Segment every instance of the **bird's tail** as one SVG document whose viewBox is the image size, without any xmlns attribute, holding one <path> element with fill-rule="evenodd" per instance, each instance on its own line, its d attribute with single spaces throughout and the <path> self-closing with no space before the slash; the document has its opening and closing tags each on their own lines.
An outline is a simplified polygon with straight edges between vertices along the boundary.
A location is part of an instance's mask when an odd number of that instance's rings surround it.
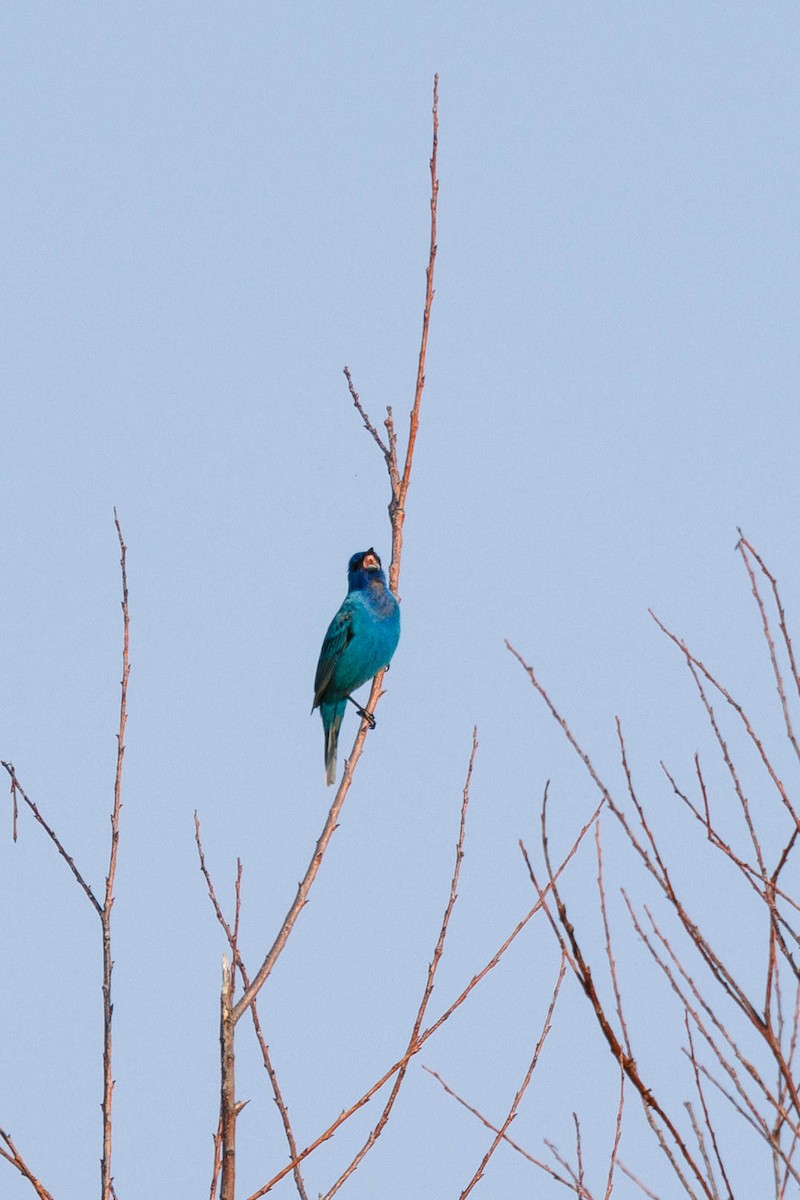
<svg viewBox="0 0 800 1200">
<path fill-rule="evenodd" d="M 336 778 L 338 735 L 346 706 L 346 702 L 340 702 L 334 705 L 321 705 L 323 723 L 325 734 L 325 760 L 326 786 L 334 785 Z"/>
</svg>

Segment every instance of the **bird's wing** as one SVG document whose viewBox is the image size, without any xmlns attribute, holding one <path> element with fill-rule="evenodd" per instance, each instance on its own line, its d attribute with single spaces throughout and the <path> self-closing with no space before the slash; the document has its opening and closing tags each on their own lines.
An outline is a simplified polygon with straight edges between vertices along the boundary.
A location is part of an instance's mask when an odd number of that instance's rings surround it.
<svg viewBox="0 0 800 1200">
<path fill-rule="evenodd" d="M 317 667 L 314 687 L 315 691 L 313 707 L 317 707 L 332 677 L 339 658 L 353 635 L 353 611 L 345 602 L 330 624 L 323 643 Z"/>
</svg>

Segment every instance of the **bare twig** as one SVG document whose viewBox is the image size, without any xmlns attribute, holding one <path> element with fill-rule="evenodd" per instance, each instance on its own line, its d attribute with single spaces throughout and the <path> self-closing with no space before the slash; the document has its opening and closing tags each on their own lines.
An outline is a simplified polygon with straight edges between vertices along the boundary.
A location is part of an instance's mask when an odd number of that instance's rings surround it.
<svg viewBox="0 0 800 1200">
<path fill-rule="evenodd" d="M 406 1054 L 412 1052 L 416 1046 L 425 1013 L 433 991 L 436 972 L 443 953 L 446 936 L 457 896 L 457 889 L 464 852 L 463 848 L 466 829 L 466 819 L 474 762 L 478 746 L 477 727 L 473 727 L 472 745 L 462 797 L 459 830 L 456 846 L 455 860 L 448 899 L 434 952 L 428 970 L 425 988 L 414 1022 L 408 1044 Z M 405 1076 L 409 1060 L 407 1058 L 396 1074 L 390 1094 L 378 1121 L 365 1142 L 348 1165 L 321 1200 L 330 1200 L 360 1164 L 380 1136 L 387 1123 Z"/>
<path fill-rule="evenodd" d="M 4 762 L 2 765 L 8 770 L 11 776 L 10 783 L 10 792 L 12 800 L 12 839 L 16 844 L 18 832 L 18 809 L 17 786 L 14 771 L 13 764 Z"/>
<path fill-rule="evenodd" d="M 615 1133 L 609 1165 L 606 1190 L 603 1200 L 610 1200 L 613 1190 L 614 1176 L 618 1161 L 619 1146 L 621 1139 L 625 1094 L 625 1074 L 624 1067 L 620 1063 L 620 1088 L 615 1127 Z"/>
<path fill-rule="evenodd" d="M 800 759 L 800 749 L 794 730 L 770 624 L 766 609 L 749 556 L 753 557 L 772 586 L 774 600 L 778 611 L 780 625 L 793 674 L 797 682 L 797 676 L 792 645 L 786 625 L 784 612 L 775 578 L 769 573 L 760 557 L 739 529 L 740 538 L 737 547 L 746 569 L 762 621 L 762 628 L 767 645 L 783 713 L 787 736 L 796 756 Z"/>
<path fill-rule="evenodd" d="M 122 586 L 123 644 L 119 726 L 117 736 L 117 755 L 111 823 L 112 835 L 103 906 L 100 916 L 102 929 L 103 957 L 103 1007 L 104 1029 L 102 1121 L 103 1127 L 103 1146 L 101 1164 L 101 1200 L 111 1200 L 112 1182 L 112 1108 L 114 1081 L 112 1070 L 112 977 L 113 965 L 111 941 L 111 916 L 113 908 L 119 837 L 119 822 L 122 803 L 122 776 L 127 716 L 127 693 L 130 670 L 129 649 L 129 634 L 130 630 L 126 560 L 127 548 L 124 541 L 118 516 L 115 508 L 114 517 L 121 554 L 120 563 Z"/>
<path fill-rule="evenodd" d="M 362 404 L 358 393 L 355 388 L 349 367 L 345 366 L 343 372 L 346 378 L 350 394 L 356 408 L 362 418 L 365 427 L 375 441 L 385 458 L 390 477 L 396 466 L 396 457 L 390 448 L 386 446 L 377 430 L 371 421 Z"/>
<path fill-rule="evenodd" d="M 684 642 L 668 629 L 660 620 L 653 611 L 649 610 L 652 618 L 659 628 L 681 651 L 697 685 L 702 699 L 716 732 L 716 728 L 713 718 L 713 712 L 700 683 L 701 674 L 736 713 L 739 717 L 749 738 L 756 750 L 785 807 L 796 825 L 798 818 L 784 785 L 775 770 L 764 748 L 763 742 L 755 730 L 744 708 L 714 676 L 701 660 L 692 653 Z M 729 756 L 720 735 L 718 736 L 726 763 L 730 763 Z"/>
<path fill-rule="evenodd" d="M 545 820 L 545 805 L 542 807 L 542 845 L 550 885 L 558 914 L 558 926 L 550 915 L 548 906 L 544 898 L 545 890 L 539 885 L 523 846 L 523 852 L 533 885 L 542 901 L 562 950 L 566 953 L 571 967 L 584 992 L 614 1059 L 618 1062 L 640 1097 L 646 1117 L 656 1132 L 653 1121 L 656 1117 L 668 1134 L 675 1151 L 694 1177 L 708 1200 L 714 1200 L 713 1194 L 699 1167 L 675 1124 L 658 1099 L 644 1082 L 635 1059 L 620 1041 L 612 1026 L 596 987 L 592 970 L 584 956 L 574 927 L 568 916 L 565 905 L 556 886 L 550 862 Z M 663 1139 L 661 1143 L 674 1167 L 678 1170 L 676 1157 Z"/>
<path fill-rule="evenodd" d="M 241 861 L 237 859 L 237 873 L 235 887 L 235 917 L 233 927 L 229 925 L 222 911 L 206 862 L 201 840 L 199 817 L 194 812 L 195 838 L 201 869 L 216 918 L 227 938 L 235 968 L 239 971 L 245 990 L 249 985 L 249 977 L 238 947 L 238 935 L 241 906 L 241 888 L 242 870 Z M 257 1004 L 255 999 L 249 1009 L 265 1069 L 269 1077 L 276 1105 L 280 1114 L 292 1158 L 297 1157 L 297 1146 L 288 1111 L 260 1022 Z M 307 1200 L 307 1195 L 299 1166 L 293 1171 L 300 1200 Z M 215 1186 L 212 1181 L 212 1200 Z"/>
<path fill-rule="evenodd" d="M 222 965 L 222 983 L 220 997 L 220 1042 L 221 1076 L 220 1134 L 221 1152 L 221 1177 L 220 1200 L 235 1200 L 235 1177 L 236 1155 L 235 1125 L 237 1114 L 235 1094 L 234 1022 L 232 1016 L 232 1006 L 234 975 L 227 957 L 223 954 Z"/>
<path fill-rule="evenodd" d="M 521 1084 L 515 1095 L 507 1115 L 501 1127 L 496 1131 L 496 1135 L 483 1157 L 470 1181 L 460 1194 L 460 1200 L 465 1200 L 483 1176 L 489 1162 L 501 1141 L 505 1138 L 508 1129 L 515 1117 L 520 1103 L 529 1084 L 538 1061 L 544 1043 L 551 1028 L 553 1014 L 566 970 L 566 958 L 562 953 L 558 974 L 541 1033 L 537 1041 L 533 1055 Z"/>
<path fill-rule="evenodd" d="M 2 765 L 10 776 L 12 793 L 16 799 L 18 794 L 27 806 L 37 821 L 45 831 L 68 866 L 73 875 L 98 915 L 102 915 L 102 907 L 91 888 L 78 869 L 72 857 L 66 850 L 56 833 L 43 816 L 35 802 L 30 799 L 16 775 L 14 765 L 10 762 L 2 761 Z"/>
<path fill-rule="evenodd" d="M 17 1149 L 10 1135 L 5 1130 L 0 1130 L 0 1158 L 4 1159 L 14 1166 L 18 1171 L 31 1185 L 39 1200 L 53 1200 L 52 1195 L 44 1186 L 33 1173 Z"/>
<path fill-rule="evenodd" d="M 694 1042 L 692 1037 L 690 1015 L 686 1011 L 684 1017 L 689 1049 L 689 1057 L 693 1070 L 696 1089 L 702 1110 L 705 1127 L 713 1149 L 715 1158 L 728 1195 L 729 1200 L 733 1200 L 733 1196 L 714 1127 L 710 1117 L 694 1047 Z M 705 1160 L 708 1178 L 716 1192 L 716 1187 L 713 1167 L 710 1157 L 705 1147 L 705 1139 L 699 1127 L 695 1126 L 696 1136 Z M 695 1120 L 691 1105 L 687 1105 L 694 1126 Z"/>
<path fill-rule="evenodd" d="M 221 1168 L 222 1148 L 222 1122 L 220 1117 L 216 1132 L 213 1138 L 213 1161 L 212 1176 L 209 1195 L 209 1200 L 216 1200 L 217 1194 L 217 1190 Z"/>
<path fill-rule="evenodd" d="M 334 1135 L 337 1130 L 369 1101 L 424 1045 L 466 1000 L 473 990 L 498 964 L 509 947 L 543 906 L 544 900 L 551 890 L 552 884 L 548 883 L 542 891 L 542 896 L 521 919 L 487 963 L 472 978 L 455 999 L 434 1022 L 419 1034 L 415 1046 L 389 1067 L 361 1097 L 350 1105 L 311 1143 L 291 1162 L 285 1166 L 248 1198 L 258 1200 L 269 1192 L 297 1163 L 302 1161 Z M 576 853 L 587 832 L 595 823 L 604 802 L 601 801 L 579 832 L 567 854 L 554 874 L 554 880 L 558 879 Z"/>
</svg>

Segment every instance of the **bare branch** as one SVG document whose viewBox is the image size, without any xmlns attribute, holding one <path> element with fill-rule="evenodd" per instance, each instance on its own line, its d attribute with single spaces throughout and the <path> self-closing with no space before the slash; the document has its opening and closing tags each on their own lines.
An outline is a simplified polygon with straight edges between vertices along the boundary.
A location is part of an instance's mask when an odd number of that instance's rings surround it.
<svg viewBox="0 0 800 1200">
<path fill-rule="evenodd" d="M 359 395 L 355 389 L 349 368 L 345 365 L 343 372 L 346 378 L 350 394 L 356 408 L 362 418 L 365 427 L 375 441 L 385 458 L 390 475 L 397 469 L 397 462 L 390 449 L 386 446 L 377 430 L 374 426 L 361 403 Z"/>
<path fill-rule="evenodd" d="M 0 1148 L 0 1158 L 4 1159 L 16 1168 L 19 1172 L 31 1185 L 39 1200 L 53 1200 L 52 1195 L 44 1186 L 33 1173 L 17 1149 L 12 1139 L 8 1133 L 0 1129 L 0 1140 L 3 1144 Z"/>
<path fill-rule="evenodd" d="M 119 822 L 122 803 L 122 777 L 127 717 L 127 694 L 130 671 L 129 646 L 130 627 L 126 562 L 127 548 L 124 541 L 118 516 L 115 508 L 114 517 L 121 554 L 120 563 L 122 587 L 123 643 L 119 725 L 117 735 L 117 755 L 111 823 L 112 835 L 104 898 L 101 914 L 103 953 L 103 1092 L 102 1109 L 103 1143 L 101 1166 L 101 1200 L 112 1200 L 112 1107 L 114 1082 L 112 1068 L 112 977 L 113 965 L 111 941 L 111 916 L 113 908 L 119 837 Z"/>
<path fill-rule="evenodd" d="M 399 573 L 402 548 L 406 501 L 409 488 L 415 446 L 418 429 L 420 408 L 425 382 L 427 348 L 431 313 L 434 295 L 434 274 L 437 249 L 437 212 L 439 183 L 437 173 L 438 143 L 438 73 L 434 77 L 432 112 L 433 136 L 430 162 L 431 192 L 430 209 L 431 215 L 429 256 L 426 271 L 426 292 L 414 399 L 409 420 L 409 432 L 404 467 L 397 491 L 392 497 L 389 508 L 393 531 L 392 560 L 389 576 L 390 589 L 398 596 Z M 392 414 L 388 409 L 386 425 L 390 448 L 397 462 L 396 443 Z"/>
<path fill-rule="evenodd" d="M 284 1167 L 247 1199 L 258 1200 L 265 1195 L 295 1166 L 333 1136 L 337 1130 L 369 1101 L 423 1046 L 466 1000 L 473 990 L 498 964 L 509 947 L 543 906 L 544 900 L 551 890 L 552 884 L 548 883 L 542 891 L 542 896 L 517 924 L 492 957 L 472 978 L 446 1010 L 429 1026 L 419 1034 L 415 1046 L 384 1072 L 360 1098 L 349 1106 L 311 1143 L 291 1162 Z M 596 820 L 602 806 L 602 800 L 579 832 L 571 848 L 554 874 L 554 880 L 558 879 L 576 853 L 586 834 Z"/>
<path fill-rule="evenodd" d="M 235 1200 L 235 1176 L 236 1154 L 235 1123 L 238 1114 L 235 1096 L 235 1082 L 234 1023 L 232 1015 L 234 976 L 226 955 L 222 957 L 222 983 L 220 997 L 221 1104 L 220 1111 L 221 1177 L 220 1200 Z"/>
<path fill-rule="evenodd" d="M 233 929 L 224 917 L 206 862 L 201 840 L 199 817 L 194 812 L 195 838 L 201 870 L 216 917 L 226 936 L 231 952 L 234 965 L 239 972 L 245 989 L 249 986 L 250 981 L 238 947 L 238 936 L 241 905 L 241 886 L 242 870 L 241 861 L 237 859 L 237 873 L 235 887 L 236 904 Z M 280 1114 L 292 1159 L 297 1156 L 297 1146 L 288 1111 L 260 1022 L 256 999 L 249 1008 L 263 1063 L 271 1084 L 276 1105 Z M 294 1169 L 295 1183 L 301 1200 L 308 1200 L 299 1166 Z M 215 1183 L 212 1183 L 212 1200 L 214 1195 Z M 218 1132 L 217 1143 L 221 1136 Z"/>
<path fill-rule="evenodd" d="M 69 867 L 74 877 L 89 900 L 98 915 L 102 915 L 102 907 L 91 888 L 78 869 L 72 857 L 66 850 L 55 832 L 42 815 L 36 803 L 29 798 L 16 775 L 14 765 L 10 762 L 2 761 L 1 765 L 5 768 L 11 779 L 11 787 L 15 800 L 18 794 L 52 841 L 61 856 Z"/>
<path fill-rule="evenodd" d="M 456 847 L 455 860 L 448 899 L 434 952 L 428 970 L 425 988 L 414 1022 L 406 1053 L 414 1052 L 425 1013 L 432 994 L 437 968 L 442 956 L 450 920 L 457 897 L 457 890 L 464 853 L 463 847 L 466 829 L 466 818 L 469 801 L 471 779 L 478 745 L 477 736 L 477 727 L 473 727 L 472 745 L 462 797 L 459 831 Z M 407 1058 L 396 1074 L 393 1086 L 380 1118 L 364 1143 L 345 1170 L 321 1199 L 330 1200 L 360 1164 L 380 1136 L 387 1123 L 406 1073 L 409 1060 Z"/>
<path fill-rule="evenodd" d="M 562 954 L 558 974 L 541 1033 L 537 1041 L 532 1058 L 522 1082 L 515 1096 L 505 1119 L 471 1179 L 460 1195 L 460 1200 L 465 1200 L 483 1176 L 489 1162 L 501 1141 L 505 1138 L 508 1129 L 515 1117 L 524 1094 L 530 1082 L 545 1041 L 552 1025 L 553 1014 L 566 970 L 566 957 Z"/>
<path fill-rule="evenodd" d="M 610 1158 L 606 1189 L 604 1200 L 610 1200 L 613 1191 L 614 1175 L 618 1162 L 618 1154 L 621 1137 L 625 1095 L 625 1071 L 622 1063 L 620 1063 L 620 1088 L 615 1125 L 615 1135 Z"/>
</svg>

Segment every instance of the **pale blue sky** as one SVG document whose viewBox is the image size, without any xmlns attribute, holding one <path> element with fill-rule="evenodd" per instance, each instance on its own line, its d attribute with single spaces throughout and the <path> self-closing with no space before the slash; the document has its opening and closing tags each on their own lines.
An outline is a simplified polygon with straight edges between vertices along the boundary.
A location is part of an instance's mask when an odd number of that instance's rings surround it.
<svg viewBox="0 0 800 1200">
<path fill-rule="evenodd" d="M 427 253 L 431 80 L 440 72 L 440 245 L 426 387 L 401 577 L 403 636 L 339 832 L 261 1009 L 300 1141 L 313 1137 L 404 1049 L 445 903 L 473 723 L 480 739 L 461 893 L 433 1007 L 438 1013 L 532 903 L 516 840 L 536 845 L 540 791 L 552 778 L 555 836 L 566 846 L 595 799 L 502 640 L 507 636 L 538 669 L 607 776 L 619 780 L 612 718 L 619 712 L 668 838 L 674 806 L 655 766 L 662 755 L 685 770 L 706 733 L 681 665 L 645 612 L 650 605 L 779 726 L 746 579 L 733 550 L 740 524 L 779 574 L 790 611 L 798 611 L 798 154 L 800 11 L 791 3 L 189 4 L 10 4 L 2 28 L 2 506 L 0 510 L 0 748 L 95 884 L 105 871 L 118 698 L 120 625 L 114 504 L 129 546 L 132 670 L 116 933 L 116 1180 L 121 1200 L 206 1194 L 216 1110 L 219 937 L 196 868 L 191 812 L 199 809 L 210 868 L 229 901 L 237 853 L 244 861 L 243 948 L 255 966 L 291 900 L 327 811 L 320 719 L 309 716 L 315 661 L 327 623 L 344 595 L 349 555 L 372 544 L 389 559 L 385 468 L 348 402 L 344 363 L 376 423 L 390 402 L 404 431 L 413 392 Z M 0 848 L 3 913 L 1 1120 L 58 1200 L 93 1195 L 99 1155 L 99 949 L 93 914 L 38 830 L 23 816 L 16 847 L 6 818 Z M 496 1119 L 508 1108 L 539 1032 L 556 963 L 545 923 L 531 928 L 473 1002 L 420 1057 Z M 352 1200 L 457 1197 L 489 1142 L 416 1064 L 386 1137 L 342 1193 Z M 573 1108 L 582 1114 L 599 1181 L 614 1122 L 596 1101 L 610 1068 L 573 984 L 514 1132 L 535 1153 L 546 1136 L 568 1150 Z M 242 1197 L 285 1160 L 282 1140 L 246 1029 L 240 1051 Z M 560 1192 L 505 1149 L 481 1186 L 487 1200 Z M 310 1195 L 327 1188 L 370 1117 L 320 1152 L 306 1173 Z M 624 1160 L 654 1174 L 633 1100 Z M 575 872 L 575 903 L 592 905 L 590 847 Z M 630 1003 L 647 1023 L 657 1002 L 633 970 Z M 0 1193 L 15 1200 L 31 1192 L 5 1168 Z M 691 878 L 694 847 L 675 839 Z M 340 744 L 348 752 L 357 724 L 350 714 Z"/>
</svg>

